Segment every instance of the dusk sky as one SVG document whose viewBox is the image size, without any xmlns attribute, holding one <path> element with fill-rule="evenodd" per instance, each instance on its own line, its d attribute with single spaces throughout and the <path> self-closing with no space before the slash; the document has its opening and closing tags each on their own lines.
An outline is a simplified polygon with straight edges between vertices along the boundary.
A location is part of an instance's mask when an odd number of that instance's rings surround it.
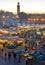
<svg viewBox="0 0 45 65">
<path fill-rule="evenodd" d="M 45 13 L 45 0 L 0 0 L 0 9 L 7 11 L 14 12 L 18 11 L 17 10 L 17 2 L 20 2 L 21 13 L 23 10 L 23 12 L 30 13 Z"/>
</svg>

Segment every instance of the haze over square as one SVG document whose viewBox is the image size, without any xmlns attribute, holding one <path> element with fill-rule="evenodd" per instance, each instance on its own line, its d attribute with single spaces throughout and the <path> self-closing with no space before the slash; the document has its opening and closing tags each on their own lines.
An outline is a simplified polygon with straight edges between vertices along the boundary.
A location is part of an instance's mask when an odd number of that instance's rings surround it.
<svg viewBox="0 0 45 65">
<path fill-rule="evenodd" d="M 2 9 L 3 10 L 13 12 L 17 12 L 17 2 L 20 2 L 21 13 L 23 10 L 23 12 L 30 13 L 45 13 L 45 0 L 0 0 L 0 11 Z"/>
</svg>

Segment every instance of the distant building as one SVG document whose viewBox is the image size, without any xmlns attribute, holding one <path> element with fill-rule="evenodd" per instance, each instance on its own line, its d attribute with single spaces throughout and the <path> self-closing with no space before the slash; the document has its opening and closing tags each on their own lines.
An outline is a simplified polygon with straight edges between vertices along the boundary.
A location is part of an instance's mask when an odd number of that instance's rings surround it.
<svg viewBox="0 0 45 65">
<path fill-rule="evenodd" d="M 18 1 L 17 6 L 17 14 L 21 13 L 20 12 L 20 3 Z"/>
</svg>

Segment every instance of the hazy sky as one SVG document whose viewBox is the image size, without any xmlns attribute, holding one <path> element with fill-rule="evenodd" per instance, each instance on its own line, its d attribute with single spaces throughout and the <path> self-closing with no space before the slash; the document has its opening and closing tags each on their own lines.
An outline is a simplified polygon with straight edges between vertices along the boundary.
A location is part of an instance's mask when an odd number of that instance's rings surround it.
<svg viewBox="0 0 45 65">
<path fill-rule="evenodd" d="M 26 12 L 30 13 L 28 12 L 33 13 L 45 13 L 45 0 L 4 0 L 0 0 L 0 9 L 2 9 L 7 11 L 16 12 L 17 10 L 17 2 L 19 1 L 20 3 L 21 12 L 22 11 Z"/>
</svg>

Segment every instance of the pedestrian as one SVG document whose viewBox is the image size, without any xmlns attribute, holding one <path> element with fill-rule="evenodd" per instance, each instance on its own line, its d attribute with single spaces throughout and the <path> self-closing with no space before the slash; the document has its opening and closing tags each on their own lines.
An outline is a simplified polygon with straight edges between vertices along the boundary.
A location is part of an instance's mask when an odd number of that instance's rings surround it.
<svg viewBox="0 0 45 65">
<path fill-rule="evenodd" d="M 5 51 L 5 53 L 5 58 L 7 55 Z"/>
<path fill-rule="evenodd" d="M 5 61 L 7 57 L 7 53 L 5 51 Z"/>
<path fill-rule="evenodd" d="M 28 61 L 26 59 L 26 65 L 28 65 Z"/>
<path fill-rule="evenodd" d="M 17 54 L 15 53 L 14 52 L 13 57 L 16 58 Z"/>
<path fill-rule="evenodd" d="M 27 47 L 25 45 L 25 51 L 27 51 Z"/>
<path fill-rule="evenodd" d="M 3 51 L 4 51 L 2 47 L 2 51 L 1 49 L 2 53 L 3 56 Z"/>
<path fill-rule="evenodd" d="M 8 52 L 8 57 L 9 61 L 11 57 L 11 53 L 9 52 Z"/>
<path fill-rule="evenodd" d="M 20 61 L 20 55 L 18 55 L 19 57 L 19 63 Z"/>
<path fill-rule="evenodd" d="M 3 48 L 2 51 L 3 53 Z"/>
</svg>

